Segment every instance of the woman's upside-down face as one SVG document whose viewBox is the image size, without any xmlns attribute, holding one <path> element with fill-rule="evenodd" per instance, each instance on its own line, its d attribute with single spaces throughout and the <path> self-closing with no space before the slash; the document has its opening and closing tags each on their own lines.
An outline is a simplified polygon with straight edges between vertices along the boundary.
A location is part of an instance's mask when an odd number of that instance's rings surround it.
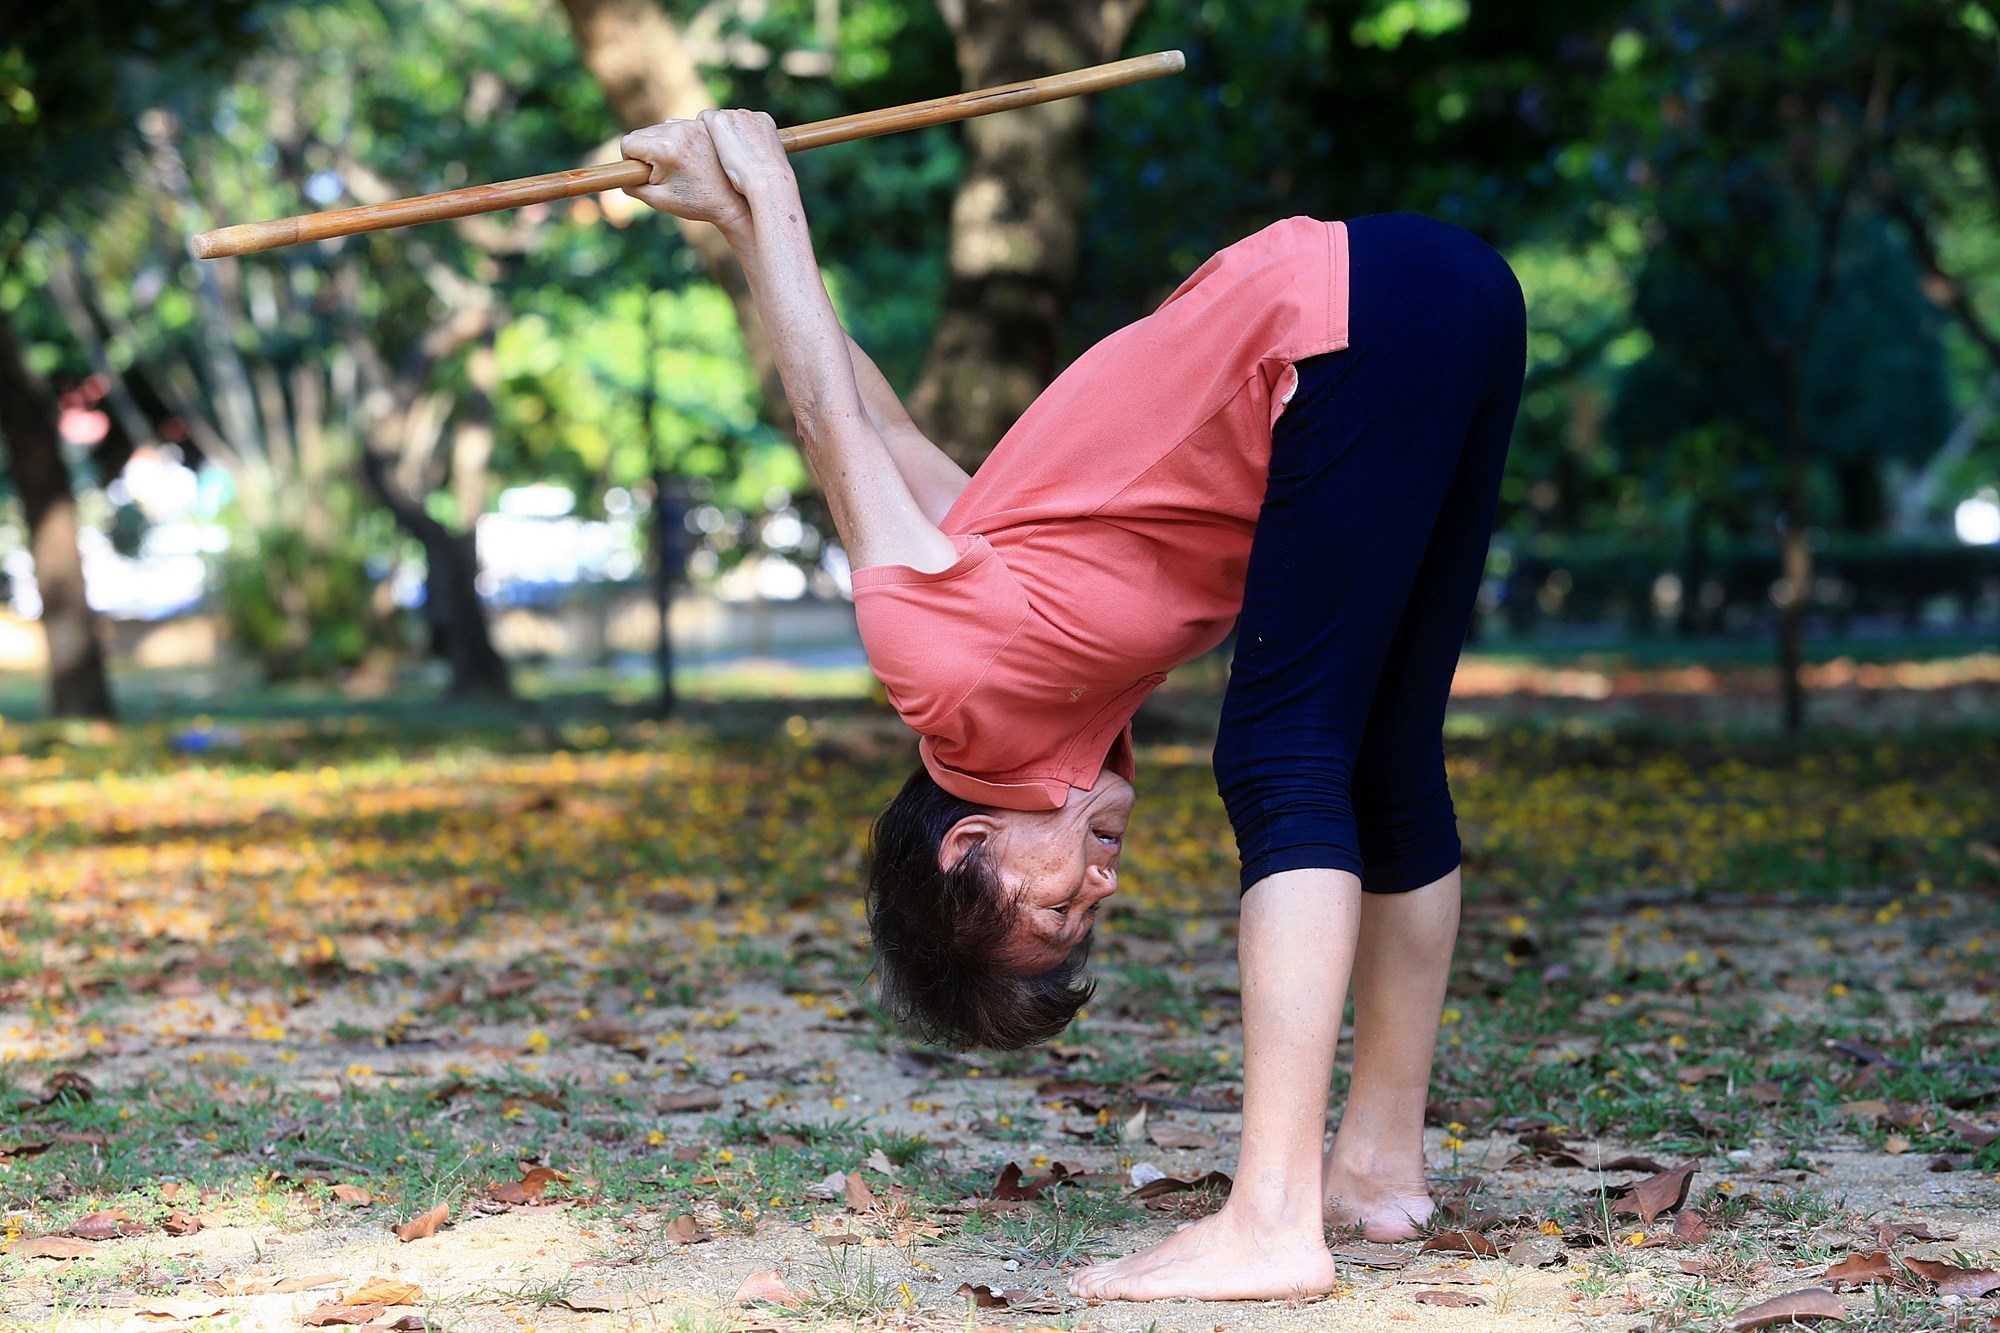
<svg viewBox="0 0 2000 1333">
<path fill-rule="evenodd" d="M 988 808 L 955 823 L 939 847 L 940 866 L 949 868 L 982 842 L 987 863 L 996 870 L 1004 890 L 1017 904 L 1015 923 L 998 959 L 1003 970 L 1016 975 L 1037 975 L 1057 967 L 1093 930 L 1102 901 L 1116 891 L 1118 863 L 1135 796 L 1131 783 L 1106 768 L 1088 791 L 1072 787 L 1067 803 L 1057 810 L 1029 812 Z"/>
</svg>

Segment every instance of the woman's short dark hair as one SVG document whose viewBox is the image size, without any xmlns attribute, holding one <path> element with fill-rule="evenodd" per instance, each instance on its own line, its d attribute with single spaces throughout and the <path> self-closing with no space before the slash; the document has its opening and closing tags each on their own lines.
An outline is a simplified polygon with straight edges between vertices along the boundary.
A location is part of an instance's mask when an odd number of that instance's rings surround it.
<svg viewBox="0 0 2000 1333">
<path fill-rule="evenodd" d="M 1015 1049 L 1052 1038 L 1063 1030 L 1095 990 L 1081 976 L 1089 949 L 1087 940 L 1053 971 L 1031 977 L 1005 974 L 999 956 L 1016 917 L 1015 904 L 979 845 L 948 870 L 940 868 L 939 849 L 952 826 L 983 808 L 948 793 L 920 766 L 874 822 L 867 871 L 867 913 L 874 944 L 880 1001 L 894 1020 L 923 1039 L 954 1047 Z"/>
</svg>

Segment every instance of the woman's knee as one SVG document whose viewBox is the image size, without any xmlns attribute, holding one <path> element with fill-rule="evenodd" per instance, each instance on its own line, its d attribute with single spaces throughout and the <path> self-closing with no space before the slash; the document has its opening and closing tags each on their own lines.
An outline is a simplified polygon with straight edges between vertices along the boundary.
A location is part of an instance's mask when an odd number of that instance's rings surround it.
<svg viewBox="0 0 2000 1333">
<path fill-rule="evenodd" d="M 1447 875 L 1461 860 L 1462 848 L 1448 787 L 1441 780 L 1422 794 L 1390 802 L 1360 801 L 1357 818 L 1358 843 L 1364 867 L 1363 888 L 1370 893 L 1401 893 L 1423 887 Z"/>
</svg>

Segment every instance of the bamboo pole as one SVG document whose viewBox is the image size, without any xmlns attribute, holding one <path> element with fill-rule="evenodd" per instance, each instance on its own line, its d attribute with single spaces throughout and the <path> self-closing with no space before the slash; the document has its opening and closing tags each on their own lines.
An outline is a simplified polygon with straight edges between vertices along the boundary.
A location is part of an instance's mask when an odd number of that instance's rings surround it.
<svg viewBox="0 0 2000 1333">
<path fill-rule="evenodd" d="M 197 258 L 208 259 L 251 253 L 312 241 L 472 215 L 644 184 L 651 177 L 648 164 L 630 159 L 381 203 L 220 228 L 193 236 L 190 249 Z M 926 127 L 1111 89 L 1179 72 L 1186 63 L 1181 51 L 1171 50 L 1020 82 L 780 129 L 779 137 L 789 152 Z"/>
</svg>

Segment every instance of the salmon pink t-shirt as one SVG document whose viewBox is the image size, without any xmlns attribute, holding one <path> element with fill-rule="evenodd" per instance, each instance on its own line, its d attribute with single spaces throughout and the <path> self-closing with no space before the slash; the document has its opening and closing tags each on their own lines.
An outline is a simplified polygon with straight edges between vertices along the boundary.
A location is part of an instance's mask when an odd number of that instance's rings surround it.
<svg viewBox="0 0 2000 1333">
<path fill-rule="evenodd" d="M 1133 777 L 1128 724 L 1140 704 L 1172 668 L 1220 644 L 1240 611 L 1250 546 L 1267 479 L 1273 425 L 1296 387 L 1295 361 L 1347 346 L 1348 237 L 1343 224 L 1296 216 L 1267 227 L 1212 256 L 1154 312 L 1091 347 L 1040 396 L 994 449 L 940 524 L 961 553 L 949 568 L 929 573 L 902 565 L 863 566 L 852 574 L 859 625 L 870 663 L 902 717 L 920 734 L 921 758 L 940 787 L 977 804 L 1027 810 L 1060 808 L 1072 787 L 1091 788 L 1105 765 Z"/>
</svg>

